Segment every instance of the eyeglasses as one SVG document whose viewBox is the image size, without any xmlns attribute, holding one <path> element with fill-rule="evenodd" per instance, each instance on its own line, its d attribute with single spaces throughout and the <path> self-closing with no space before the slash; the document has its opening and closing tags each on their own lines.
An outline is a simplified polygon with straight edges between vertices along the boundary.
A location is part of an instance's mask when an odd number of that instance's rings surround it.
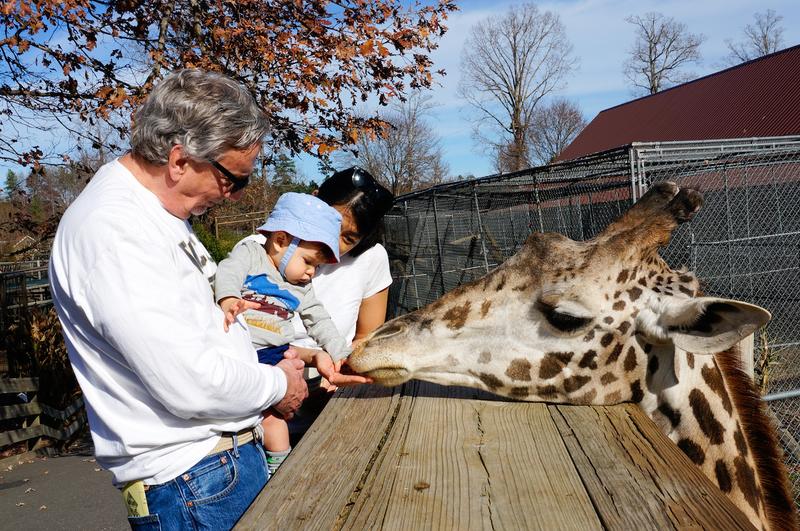
<svg viewBox="0 0 800 531">
<path fill-rule="evenodd" d="M 232 173 L 221 164 L 213 159 L 209 158 L 205 159 L 224 176 L 232 185 L 230 192 L 231 194 L 235 193 L 249 185 L 250 175 L 242 176 L 237 176 Z"/>
</svg>

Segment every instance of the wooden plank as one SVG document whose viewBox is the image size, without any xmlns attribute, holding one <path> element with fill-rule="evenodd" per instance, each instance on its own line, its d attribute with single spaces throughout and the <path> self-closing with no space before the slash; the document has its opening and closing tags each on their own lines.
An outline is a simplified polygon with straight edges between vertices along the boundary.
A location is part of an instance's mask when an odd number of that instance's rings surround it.
<svg viewBox="0 0 800 531">
<path fill-rule="evenodd" d="M 655 425 L 638 407 L 631 404 L 609 407 L 550 406 L 550 413 L 560 430 L 604 527 L 611 530 L 680 529 L 753 529 L 748 520 Z"/>
<path fill-rule="evenodd" d="M 331 529 L 338 518 L 339 512 L 346 504 L 364 475 L 369 472 L 374 456 L 383 443 L 385 436 L 391 429 L 400 400 L 399 388 L 388 389 L 377 386 L 360 386 L 339 390 L 278 471 L 237 524 L 237 529 Z"/>
<path fill-rule="evenodd" d="M 12 419 L 20 417 L 31 416 L 37 415 L 41 413 L 41 408 L 37 402 L 32 402 L 34 403 L 20 404 L 0 407 L 0 419 Z"/>
<path fill-rule="evenodd" d="M 85 417 L 81 416 L 66 427 L 59 429 L 44 425 L 41 426 L 42 435 L 59 440 L 67 440 L 78 431 L 81 427 L 85 425 L 86 421 Z"/>
<path fill-rule="evenodd" d="M 0 447 L 1 447 L 42 436 L 42 425 L 36 425 L 31 427 L 0 432 Z"/>
<path fill-rule="evenodd" d="M 27 391 L 34 391 L 38 390 L 38 378 L 27 378 L 5 379 L 0 378 L 0 394 L 24 392 Z"/>
<path fill-rule="evenodd" d="M 371 473 L 342 528 L 351 529 L 602 529 L 587 494 L 545 405 L 500 401 L 490 395 L 491 400 L 475 400 L 475 391 L 417 382 L 409 389 L 411 396 L 404 396 L 397 422 Z"/>
<path fill-rule="evenodd" d="M 43 414 L 54 419 L 63 420 L 67 420 L 83 408 L 84 404 L 83 397 L 81 395 L 63 411 L 52 408 L 44 404 L 40 407 Z"/>
</svg>

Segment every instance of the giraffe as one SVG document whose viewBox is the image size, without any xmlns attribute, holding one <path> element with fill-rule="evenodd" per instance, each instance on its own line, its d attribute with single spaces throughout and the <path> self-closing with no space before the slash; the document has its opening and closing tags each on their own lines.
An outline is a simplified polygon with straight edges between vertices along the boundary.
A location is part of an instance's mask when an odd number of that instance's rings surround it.
<svg viewBox="0 0 800 531">
<path fill-rule="evenodd" d="M 737 343 L 771 319 L 767 310 L 739 301 L 702 296 L 696 276 L 687 270 L 672 270 L 658 254 L 678 225 L 691 219 L 702 206 L 702 194 L 668 182 L 654 185 L 631 209 L 592 240 L 577 242 L 555 233 L 533 233 L 518 253 L 480 280 L 461 286 L 426 307 L 387 322 L 355 349 L 348 362 L 352 369 L 373 378 L 375 382 L 390 387 L 414 378 L 441 384 L 475 387 L 518 400 L 575 404 L 608 405 L 634 401 L 685 454 L 727 495 L 758 529 L 797 529 L 795 511 L 774 428 L 748 375 L 742 370 Z"/>
</svg>

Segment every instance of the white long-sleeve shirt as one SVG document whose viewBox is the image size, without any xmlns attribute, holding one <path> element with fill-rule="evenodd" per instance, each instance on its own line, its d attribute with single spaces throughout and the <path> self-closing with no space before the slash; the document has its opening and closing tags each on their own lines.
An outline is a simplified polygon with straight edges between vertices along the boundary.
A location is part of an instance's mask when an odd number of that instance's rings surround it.
<svg viewBox="0 0 800 531">
<path fill-rule="evenodd" d="M 49 269 L 54 303 L 61 321 L 70 359 L 84 396 L 98 463 L 112 472 L 115 486 L 141 479 L 147 484 L 162 483 L 180 475 L 204 457 L 216 445 L 221 432 L 235 432 L 258 423 L 260 412 L 278 402 L 286 392 L 286 377 L 280 368 L 259 364 L 245 324 L 240 320 L 226 333 L 223 328 L 223 314 L 214 301 L 212 286 L 216 265 L 185 220 L 175 217 L 117 160 L 103 166 L 61 219 L 54 242 Z"/>
</svg>

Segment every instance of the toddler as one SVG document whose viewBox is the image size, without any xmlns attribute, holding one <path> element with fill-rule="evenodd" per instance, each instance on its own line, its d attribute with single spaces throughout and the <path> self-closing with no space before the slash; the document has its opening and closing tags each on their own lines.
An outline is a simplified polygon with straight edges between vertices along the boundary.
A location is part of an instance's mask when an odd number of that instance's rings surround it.
<svg viewBox="0 0 800 531">
<path fill-rule="evenodd" d="M 314 358 L 318 367 L 323 361 L 339 370 L 342 360 L 350 354 L 348 343 L 337 330 L 328 313 L 314 295 L 311 281 L 319 264 L 338 262 L 341 215 L 332 207 L 314 196 L 288 192 L 280 197 L 265 224 L 257 229 L 268 237 L 264 245 L 245 239 L 218 266 L 215 284 L 215 298 L 225 314 L 225 328 L 234 323 L 237 315 L 242 312 L 261 363 L 278 364 L 294 338 L 293 315 L 298 314 L 311 337 L 324 349 Z M 262 425 L 264 433 L 263 440 L 271 476 L 291 451 L 286 420 L 267 410 Z"/>
</svg>

